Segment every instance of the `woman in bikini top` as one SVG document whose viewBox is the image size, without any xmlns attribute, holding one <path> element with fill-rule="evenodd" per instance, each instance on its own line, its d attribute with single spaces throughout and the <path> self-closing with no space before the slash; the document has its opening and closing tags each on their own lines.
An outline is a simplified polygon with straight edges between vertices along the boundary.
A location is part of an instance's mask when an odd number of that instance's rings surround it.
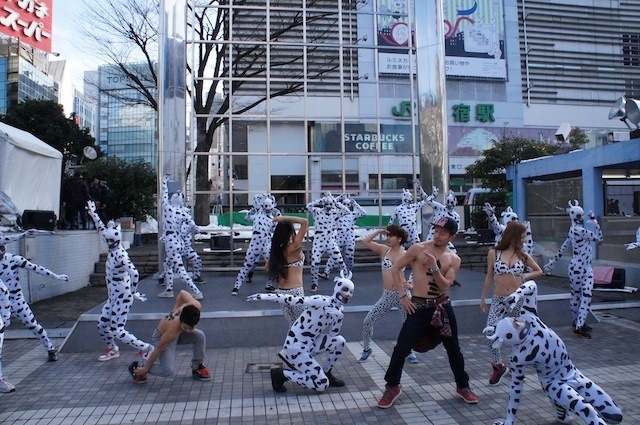
<svg viewBox="0 0 640 425">
<path fill-rule="evenodd" d="M 543 273 L 540 267 L 531 256 L 522 251 L 527 230 L 525 225 L 517 221 L 511 221 L 506 227 L 501 240 L 496 247 L 491 249 L 488 254 L 487 271 L 481 298 L 481 307 L 483 311 L 487 310 L 485 300 L 492 286 L 494 295 L 505 297 L 511 294 L 525 281 L 541 276 Z"/>
<path fill-rule="evenodd" d="M 380 255 L 381 259 L 381 265 L 383 285 L 383 289 L 390 290 L 394 290 L 393 279 L 390 269 L 392 268 L 394 262 L 403 255 L 405 251 L 402 245 L 406 240 L 406 231 L 398 226 L 392 225 L 384 229 L 380 229 L 370 234 L 363 240 L 363 244 L 368 248 Z M 385 244 L 380 244 L 372 241 L 378 234 L 386 234 L 386 239 Z"/>
<path fill-rule="evenodd" d="M 279 285 L 279 289 L 286 290 L 297 288 L 303 286 L 303 267 L 305 258 L 302 245 L 305 236 L 308 228 L 308 221 L 306 218 L 294 216 L 279 216 L 273 219 L 278 223 L 274 231 L 268 265 L 268 277 L 274 281 L 278 281 Z M 296 233 L 294 223 L 300 224 L 300 227 Z"/>
</svg>

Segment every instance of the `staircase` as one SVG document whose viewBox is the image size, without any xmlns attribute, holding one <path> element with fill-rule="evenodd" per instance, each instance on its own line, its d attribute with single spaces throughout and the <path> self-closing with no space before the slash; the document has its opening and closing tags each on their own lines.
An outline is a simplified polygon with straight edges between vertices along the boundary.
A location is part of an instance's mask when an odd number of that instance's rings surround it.
<svg viewBox="0 0 640 425">
<path fill-rule="evenodd" d="M 157 249 L 154 251 L 151 250 L 137 251 L 135 247 L 128 251 L 130 259 L 136 267 L 140 275 L 140 280 L 153 274 L 158 271 Z M 107 254 L 105 253 L 100 255 L 100 259 L 94 266 L 94 272 L 90 276 L 90 285 L 95 286 L 106 285 L 105 272 Z"/>
<path fill-rule="evenodd" d="M 248 244 L 244 243 L 236 244 L 235 248 L 242 248 L 231 255 L 230 251 L 221 250 L 217 251 L 203 250 L 208 244 L 196 243 L 196 249 L 203 262 L 203 271 L 218 271 L 222 269 L 237 270 L 242 266 Z M 147 244 L 141 247 L 133 247 L 128 250 L 129 256 L 140 273 L 140 279 L 150 276 L 158 271 L 158 260 L 157 244 Z M 462 242 L 455 246 L 462 261 L 462 268 L 484 272 L 486 268 L 487 253 L 490 245 L 470 245 Z M 380 259 L 378 255 L 363 246 L 361 242 L 356 242 L 355 260 L 356 268 L 371 267 L 379 267 Z M 100 259 L 94 266 L 94 272 L 90 277 L 91 285 L 105 285 L 105 265 L 107 254 L 101 254 Z M 327 257 L 323 257 L 323 265 Z M 258 267 L 263 267 L 261 262 Z"/>
</svg>

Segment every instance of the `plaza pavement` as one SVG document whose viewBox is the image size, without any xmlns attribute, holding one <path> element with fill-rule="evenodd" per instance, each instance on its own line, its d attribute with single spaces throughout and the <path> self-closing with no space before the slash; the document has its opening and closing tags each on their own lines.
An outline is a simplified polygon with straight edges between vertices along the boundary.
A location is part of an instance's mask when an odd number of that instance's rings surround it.
<svg viewBox="0 0 640 425">
<path fill-rule="evenodd" d="M 278 361 L 276 354 L 281 347 L 280 340 L 267 347 L 208 348 L 205 362 L 213 374 L 212 382 L 193 381 L 190 372 L 190 350 L 179 349 L 177 376 L 169 378 L 150 377 L 148 383 L 139 386 L 132 382 L 126 366 L 135 359 L 132 350 L 123 350 L 120 358 L 104 363 L 96 362 L 101 346 L 94 353 L 62 351 L 59 362 L 47 363 L 45 349 L 14 321 L 7 333 L 2 359 L 4 374 L 17 388 L 16 393 L 0 394 L 0 424 L 325 424 L 488 424 L 504 419 L 509 388 L 507 384 L 489 388 L 490 358 L 485 337 L 476 333 L 462 333 L 460 341 L 472 387 L 481 400 L 477 405 L 468 405 L 455 396 L 455 386 L 443 346 L 425 354 L 419 354 L 420 363 L 406 364 L 402 380 L 403 393 L 391 409 L 382 410 L 376 406 L 384 385 L 383 378 L 395 341 L 373 339 L 373 356 L 365 363 L 357 363 L 362 348 L 359 341 L 351 339 L 335 370 L 347 385 L 320 394 L 287 382 L 287 393 L 273 393 L 270 383 L 269 367 Z M 634 396 L 640 380 L 640 308 L 597 311 L 600 322 L 592 320 L 594 339 L 586 340 L 575 337 L 568 326 L 556 326 L 555 330 L 565 342 L 573 361 L 581 371 L 607 391 L 623 410 L 625 424 L 640 424 L 640 405 Z M 70 294 L 34 304 L 34 312 L 59 345 L 72 323 L 69 319 L 56 317 L 79 315 L 107 297 L 104 288 L 85 288 L 84 295 Z M 529 370 L 518 415 L 518 424 L 556 424 L 550 403 L 540 388 L 533 370 Z"/>
</svg>

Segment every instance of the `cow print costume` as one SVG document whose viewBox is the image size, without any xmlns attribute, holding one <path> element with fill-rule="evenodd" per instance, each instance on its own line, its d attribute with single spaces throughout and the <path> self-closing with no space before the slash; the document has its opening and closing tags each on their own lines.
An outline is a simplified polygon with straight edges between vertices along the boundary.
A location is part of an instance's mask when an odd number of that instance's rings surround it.
<svg viewBox="0 0 640 425">
<path fill-rule="evenodd" d="M 349 194 L 343 194 L 338 197 L 337 201 L 345 206 L 350 212 L 338 218 L 337 229 L 337 242 L 338 246 L 341 251 L 347 271 L 352 272 L 353 270 L 355 254 L 355 241 L 356 241 L 354 229 L 356 220 L 366 215 L 366 211 L 355 200 L 351 198 Z M 326 278 L 330 275 L 332 268 L 336 265 L 332 256 L 327 262 L 324 273 L 319 276 Z"/>
<path fill-rule="evenodd" d="M 48 352 L 49 361 L 54 361 L 58 360 L 58 355 L 57 350 L 49 339 L 46 331 L 37 321 L 25 298 L 19 279 L 19 272 L 18 268 L 22 268 L 28 271 L 32 271 L 38 274 L 51 277 L 59 280 L 66 281 L 70 279 L 65 275 L 59 275 L 39 265 L 32 263 L 22 256 L 16 255 L 6 252 L 5 243 L 14 241 L 32 233 L 29 231 L 17 236 L 5 236 L 0 232 L 0 280 L 3 280 L 5 285 L 9 292 L 9 296 L 10 310 L 2 308 L 1 310 L 3 323 L 6 328 L 10 325 L 11 314 L 19 319 L 27 328 L 33 332 L 43 345 Z"/>
<path fill-rule="evenodd" d="M 537 308 L 537 284 L 533 281 L 527 281 L 506 299 L 513 309 L 518 302 L 522 303 L 519 318 L 505 317 L 494 326 L 487 327 L 483 331 L 489 340 L 494 341 L 492 346 L 497 349 L 503 346 L 511 348 L 510 354 L 512 371 L 511 388 L 505 425 L 510 425 L 514 423 L 522 392 L 525 376 L 525 366 L 532 366 L 537 372 L 542 388 L 547 394 L 556 410 L 557 419 L 564 423 L 571 423 L 571 412 L 579 416 L 586 424 L 597 425 L 616 424 L 622 422 L 622 412 L 607 393 L 581 373 L 571 361 L 564 343 L 559 336 L 538 317 Z M 494 421 L 495 425 L 504 423 Z"/>
<path fill-rule="evenodd" d="M 635 242 L 625 244 L 626 250 L 631 250 L 640 247 L 640 226 L 637 230 L 636 234 L 636 238 Z"/>
<path fill-rule="evenodd" d="M 509 205 L 501 214 L 501 222 L 499 222 L 495 214 L 495 208 L 489 203 L 485 203 L 483 209 L 483 210 L 487 215 L 489 223 L 495 234 L 495 246 L 500 241 L 507 224 L 511 221 L 518 221 L 518 216 Z M 531 227 L 529 221 L 522 222 L 524 223 L 527 229 L 525 240 L 522 251 L 530 255 L 533 255 L 534 247 L 534 243 L 532 237 Z"/>
<path fill-rule="evenodd" d="M 330 192 L 326 192 L 322 198 L 313 201 L 307 204 L 306 208 L 314 217 L 314 235 L 312 247 L 311 272 L 312 280 L 311 292 L 317 291 L 320 265 L 322 257 L 325 252 L 329 252 L 332 264 L 338 264 L 342 271 L 347 271 L 340 249 L 336 241 L 336 227 L 340 218 L 351 213 L 349 209 L 341 203 L 336 201 Z"/>
<path fill-rule="evenodd" d="M 100 235 L 107 245 L 109 251 L 106 262 L 106 284 L 108 292 L 108 298 L 103 306 L 98 323 L 98 330 L 101 337 L 107 346 L 105 354 L 98 359 L 103 361 L 118 357 L 119 349 L 116 343 L 116 339 L 140 351 L 141 355 L 149 355 L 153 347 L 149 344 L 142 341 L 125 329 L 128 313 L 135 299 L 145 301 L 146 297 L 137 291 L 139 276 L 137 269 L 131 261 L 127 252 L 121 244 L 121 228 L 112 221 L 105 226 L 97 213 L 94 201 L 89 200 L 87 204 L 87 210 L 95 225 Z"/>
<path fill-rule="evenodd" d="M 460 215 L 455 211 L 455 207 L 457 204 L 457 200 L 453 191 L 450 191 L 446 198 L 446 205 L 435 201 L 435 198 L 438 194 L 438 190 L 436 187 L 432 187 L 432 195 L 428 196 L 422 188 L 418 180 L 416 180 L 416 184 L 417 184 L 423 200 L 427 202 L 425 203 L 434 209 L 434 211 L 430 221 L 431 223 L 427 236 L 425 240 L 428 241 L 433 240 L 434 236 L 434 227 L 432 223 L 436 223 L 443 218 L 451 218 L 456 221 L 459 229 L 460 227 Z M 457 250 L 453 244 L 454 243 L 448 242 L 448 248 L 456 254 Z"/>
<path fill-rule="evenodd" d="M 351 273 L 345 274 L 341 271 L 341 276 L 334 279 L 335 283 L 333 296 L 322 296 L 318 295 L 303 297 L 279 294 L 255 294 L 248 297 L 246 301 L 265 300 L 285 304 L 302 306 L 306 307 L 290 328 L 282 350 L 279 355 L 284 362 L 289 366 L 291 370 L 272 369 L 272 386 L 277 392 L 285 391 L 284 382 L 289 380 L 307 388 L 319 391 L 324 391 L 330 386 L 343 386 L 344 382 L 333 376 L 332 370 L 342 353 L 346 342 L 343 336 L 339 335 L 344 317 L 343 310 L 344 305 L 352 298 L 354 291 L 354 285 L 351 279 Z M 327 353 L 325 363 L 320 365 L 316 359 L 316 355 Z"/>
<path fill-rule="evenodd" d="M 584 227 L 585 212 L 579 205 L 577 200 L 569 201 L 569 208 L 566 209 L 570 216 L 571 224 L 567 237 L 561 246 L 558 252 L 543 268 L 546 273 L 550 273 L 555 263 L 562 255 L 570 250 L 572 251 L 572 257 L 569 267 L 570 290 L 571 294 L 570 301 L 570 309 L 573 317 L 576 334 L 586 338 L 592 337 L 584 327 L 590 307 L 594 282 L 594 277 L 591 263 L 593 255 L 592 242 L 602 242 L 603 236 L 599 225 L 592 212 L 589 212 L 589 222 L 595 226 L 595 233 Z"/>
<path fill-rule="evenodd" d="M 0 281 L 0 392 L 6 393 L 15 391 L 15 386 L 4 378 L 2 370 L 2 352 L 5 328 L 5 317 L 10 317 L 11 311 L 9 300 L 9 295 L 8 290 L 1 279 Z"/>
<path fill-rule="evenodd" d="M 162 204 L 163 234 L 162 239 L 164 243 L 165 254 L 164 267 L 164 275 L 165 291 L 157 295 L 162 298 L 171 298 L 174 296 L 173 291 L 173 276 L 174 272 L 178 273 L 181 279 L 185 282 L 195 299 L 202 299 L 203 295 L 187 272 L 184 266 L 182 256 L 185 251 L 183 235 L 181 233 L 183 224 L 187 222 L 191 218 L 184 206 L 184 195 L 179 191 L 173 194 L 169 200 L 168 185 L 167 186 L 168 178 L 164 177 L 162 183 Z"/>
<path fill-rule="evenodd" d="M 264 258 L 264 262 L 268 261 L 271 247 L 271 243 L 276 224 L 272 219 L 282 214 L 276 207 L 276 202 L 273 195 L 263 194 L 258 194 L 254 196 L 254 205 L 246 215 L 245 220 L 253 222 L 253 227 L 252 236 L 246 253 L 244 262 L 242 267 L 238 274 L 231 295 L 237 295 L 241 286 L 247 282 L 251 282 L 254 270 L 260 257 Z M 266 289 L 273 290 L 273 284 L 268 281 Z"/>
<path fill-rule="evenodd" d="M 181 226 L 180 233 L 182 235 L 184 247 L 182 255 L 187 259 L 193 270 L 193 281 L 196 283 L 205 283 L 201 277 L 202 269 L 202 261 L 194 248 L 193 242 L 193 238 L 200 230 L 191 216 L 191 210 L 188 206 L 184 206 L 183 211 L 188 216 Z"/>
<path fill-rule="evenodd" d="M 408 238 L 403 246 L 406 250 L 412 245 L 420 241 L 419 239 L 417 227 L 417 215 L 426 203 L 425 199 L 415 203 L 413 203 L 413 197 L 411 193 L 408 189 L 403 189 L 402 199 L 402 203 L 395 208 L 390 218 L 388 225 L 392 225 L 397 220 L 399 226 L 408 232 Z M 417 184 L 420 188 L 418 180 L 414 180 L 414 184 Z"/>
</svg>

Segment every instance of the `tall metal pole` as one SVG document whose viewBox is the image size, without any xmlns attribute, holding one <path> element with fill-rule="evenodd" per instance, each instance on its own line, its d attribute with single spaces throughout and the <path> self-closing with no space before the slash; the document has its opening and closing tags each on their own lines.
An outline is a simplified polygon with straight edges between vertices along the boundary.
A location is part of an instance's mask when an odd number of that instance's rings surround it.
<svg viewBox="0 0 640 425">
<path fill-rule="evenodd" d="M 448 147 L 446 106 L 444 36 L 442 0 L 415 0 L 415 18 L 416 40 L 418 107 L 420 158 L 420 178 L 424 189 L 428 192 L 433 185 L 442 193 L 446 193 L 448 189 Z"/>
<path fill-rule="evenodd" d="M 160 24 L 159 31 L 158 95 L 158 114 L 159 118 L 158 129 L 159 136 L 158 157 L 158 178 L 157 182 L 158 198 L 157 214 L 159 227 L 158 236 L 162 234 L 162 217 L 161 194 L 162 179 L 166 174 L 173 183 L 171 187 L 175 190 L 180 189 L 184 194 L 186 167 L 186 94 L 186 0 L 160 0 L 159 11 Z M 162 245 L 159 240 L 159 259 L 163 259 L 163 252 Z M 159 265 L 162 271 L 162 260 Z"/>
</svg>

